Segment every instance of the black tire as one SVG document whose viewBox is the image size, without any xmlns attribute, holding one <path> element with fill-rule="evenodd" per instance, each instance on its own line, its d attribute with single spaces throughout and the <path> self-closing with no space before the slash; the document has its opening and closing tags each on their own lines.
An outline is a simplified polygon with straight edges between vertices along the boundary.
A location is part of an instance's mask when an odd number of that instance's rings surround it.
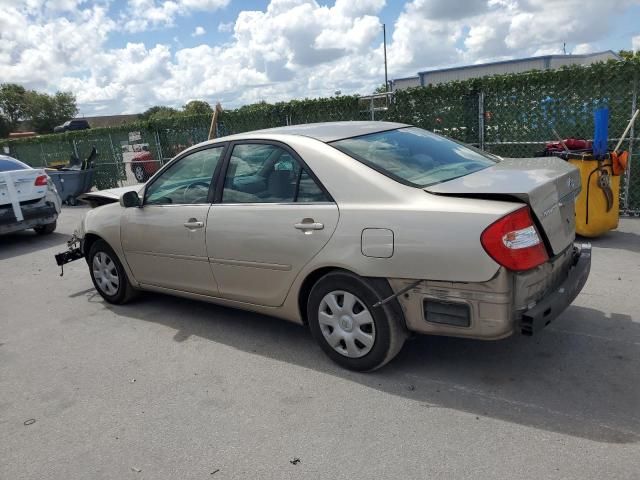
<svg viewBox="0 0 640 480">
<path fill-rule="evenodd" d="M 53 222 L 47 224 L 41 225 L 34 227 L 35 232 L 40 235 L 45 235 L 53 233 L 56 230 L 57 226 L 57 221 L 54 220 Z"/>
<path fill-rule="evenodd" d="M 344 368 L 357 371 L 370 371 L 380 368 L 394 358 L 401 349 L 408 334 L 403 321 L 389 304 L 373 308 L 373 305 L 380 300 L 381 296 L 371 283 L 365 279 L 349 272 L 336 271 L 323 276 L 311 290 L 307 303 L 307 316 L 312 334 L 323 350 L 331 359 Z M 337 294 L 338 306 L 344 308 L 344 297 L 341 306 L 339 300 L 340 292 L 345 292 L 356 297 L 355 306 L 349 309 L 355 315 L 356 308 L 361 311 L 360 308 L 368 310 L 372 323 L 364 333 L 373 337 L 373 346 L 367 346 L 355 340 L 357 348 L 363 347 L 355 354 L 363 356 L 357 357 L 349 356 L 347 345 L 342 339 L 335 347 L 330 344 L 325 335 L 333 336 L 333 328 L 340 328 L 339 334 L 351 335 L 355 329 L 362 328 L 347 319 L 349 330 L 342 330 L 342 317 L 338 323 L 339 327 L 328 326 L 325 322 L 322 326 L 319 318 L 321 305 L 327 307 L 323 300 Z M 333 316 L 333 313 L 324 311 L 323 315 Z"/>
<path fill-rule="evenodd" d="M 104 240 L 97 240 L 92 244 L 87 258 L 92 281 L 99 294 L 108 302 L 114 304 L 125 304 L 137 295 L 137 291 L 132 286 L 121 263 L 112 248 Z M 115 271 L 118 279 L 117 288 L 113 282 L 106 283 L 102 273 L 108 269 L 112 276 Z M 105 267 L 103 268 L 96 268 L 93 261 L 98 257 L 101 262 L 97 262 Z M 102 261 L 106 257 L 109 261 L 106 262 Z"/>
<path fill-rule="evenodd" d="M 66 201 L 69 206 L 75 206 L 77 205 L 77 201 L 76 197 L 72 196 L 69 196 Z"/>
</svg>

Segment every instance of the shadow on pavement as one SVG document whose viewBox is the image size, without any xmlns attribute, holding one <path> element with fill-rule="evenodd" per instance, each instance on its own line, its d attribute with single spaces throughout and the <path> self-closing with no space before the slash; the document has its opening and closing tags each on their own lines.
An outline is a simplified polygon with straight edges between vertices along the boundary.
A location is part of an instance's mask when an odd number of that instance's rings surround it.
<svg viewBox="0 0 640 480">
<path fill-rule="evenodd" d="M 595 247 L 611 249 L 616 249 L 627 250 L 634 253 L 640 253 L 640 235 L 634 232 L 616 231 L 611 231 L 598 238 L 593 238 L 579 237 L 580 240 L 591 243 Z"/>
<path fill-rule="evenodd" d="M 154 294 L 146 294 L 129 306 L 106 306 L 119 315 L 165 325 L 175 330 L 174 340 L 179 343 L 196 336 L 244 351 L 330 374 L 374 389 L 421 402 L 425 408 L 445 408 L 468 412 L 480 418 L 487 417 L 549 431 L 610 443 L 640 442 L 640 384 L 637 380 L 640 369 L 640 324 L 626 315 L 614 315 L 609 318 L 598 310 L 573 306 L 537 337 L 516 336 L 502 341 L 488 342 L 441 337 L 420 336 L 408 341 L 400 355 L 390 364 L 377 372 L 361 374 L 343 370 L 331 362 L 315 344 L 306 328 L 277 319 L 200 302 Z"/>
<path fill-rule="evenodd" d="M 0 236 L 0 260 L 16 257 L 59 245 L 62 251 L 66 247 L 65 243 L 71 236 L 56 232 L 46 235 L 38 235 L 32 229 Z"/>
</svg>

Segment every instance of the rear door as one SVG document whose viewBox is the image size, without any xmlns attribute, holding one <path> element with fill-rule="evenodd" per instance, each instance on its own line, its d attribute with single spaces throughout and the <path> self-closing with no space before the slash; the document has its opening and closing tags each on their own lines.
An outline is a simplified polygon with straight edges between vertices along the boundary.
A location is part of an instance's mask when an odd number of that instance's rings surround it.
<svg viewBox="0 0 640 480">
<path fill-rule="evenodd" d="M 122 216 L 121 237 L 126 259 L 137 281 L 143 284 L 208 295 L 218 295 L 217 285 L 208 262 L 205 241 L 206 223 L 211 200 L 215 190 L 213 179 L 221 164 L 224 146 L 215 146 L 191 152 L 170 165 L 145 188 L 144 202 L 142 208 L 127 208 Z"/>
<path fill-rule="evenodd" d="M 335 230 L 339 215 L 338 207 L 310 170 L 288 146 L 273 142 L 237 142 L 230 147 L 225 174 L 220 180 L 221 191 L 208 216 L 206 238 L 208 256 L 222 296 L 229 299 L 269 306 L 277 306 L 283 303 L 296 275 L 326 244 Z"/>
</svg>

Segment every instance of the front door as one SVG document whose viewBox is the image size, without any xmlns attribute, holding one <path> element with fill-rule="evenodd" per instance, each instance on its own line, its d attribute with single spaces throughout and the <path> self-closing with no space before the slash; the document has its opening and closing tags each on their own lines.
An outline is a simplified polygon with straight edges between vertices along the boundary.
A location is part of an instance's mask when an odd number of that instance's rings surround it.
<svg viewBox="0 0 640 480">
<path fill-rule="evenodd" d="M 207 251 L 222 296 L 229 299 L 269 306 L 278 306 L 282 304 L 297 274 L 327 243 L 337 225 L 339 214 L 337 206 L 295 154 L 285 146 L 266 143 L 238 143 L 233 148 L 224 179 L 224 187 L 219 201 L 210 208 L 207 225 Z"/>
<path fill-rule="evenodd" d="M 121 238 L 126 259 L 136 280 L 143 284 L 209 295 L 218 295 L 218 287 L 208 262 L 205 241 L 206 226 L 213 192 L 212 182 L 223 153 L 224 146 L 196 150 L 177 160 L 146 186 L 142 208 L 126 208 L 121 225 Z"/>
</svg>

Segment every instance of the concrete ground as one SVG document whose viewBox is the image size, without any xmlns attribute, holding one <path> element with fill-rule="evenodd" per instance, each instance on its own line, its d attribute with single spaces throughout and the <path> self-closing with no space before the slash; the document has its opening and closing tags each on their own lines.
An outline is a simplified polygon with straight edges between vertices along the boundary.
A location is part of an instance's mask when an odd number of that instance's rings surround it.
<svg viewBox="0 0 640 480">
<path fill-rule="evenodd" d="M 188 300 L 148 294 L 128 306 L 108 306 L 94 290 L 85 263 L 69 264 L 62 279 L 53 259 L 83 214 L 83 208 L 65 208 L 56 234 L 41 238 L 30 232 L 0 238 L 0 479 L 286 479 L 290 478 L 357 479 L 473 478 L 478 479 L 638 479 L 640 468 L 640 219 L 622 220 L 619 230 L 594 241 L 593 266 L 588 284 L 573 306 L 536 338 L 515 337 L 495 343 L 423 336 L 411 341 L 390 365 L 370 375 L 344 371 L 328 361 L 304 328 L 275 319 Z"/>
</svg>

